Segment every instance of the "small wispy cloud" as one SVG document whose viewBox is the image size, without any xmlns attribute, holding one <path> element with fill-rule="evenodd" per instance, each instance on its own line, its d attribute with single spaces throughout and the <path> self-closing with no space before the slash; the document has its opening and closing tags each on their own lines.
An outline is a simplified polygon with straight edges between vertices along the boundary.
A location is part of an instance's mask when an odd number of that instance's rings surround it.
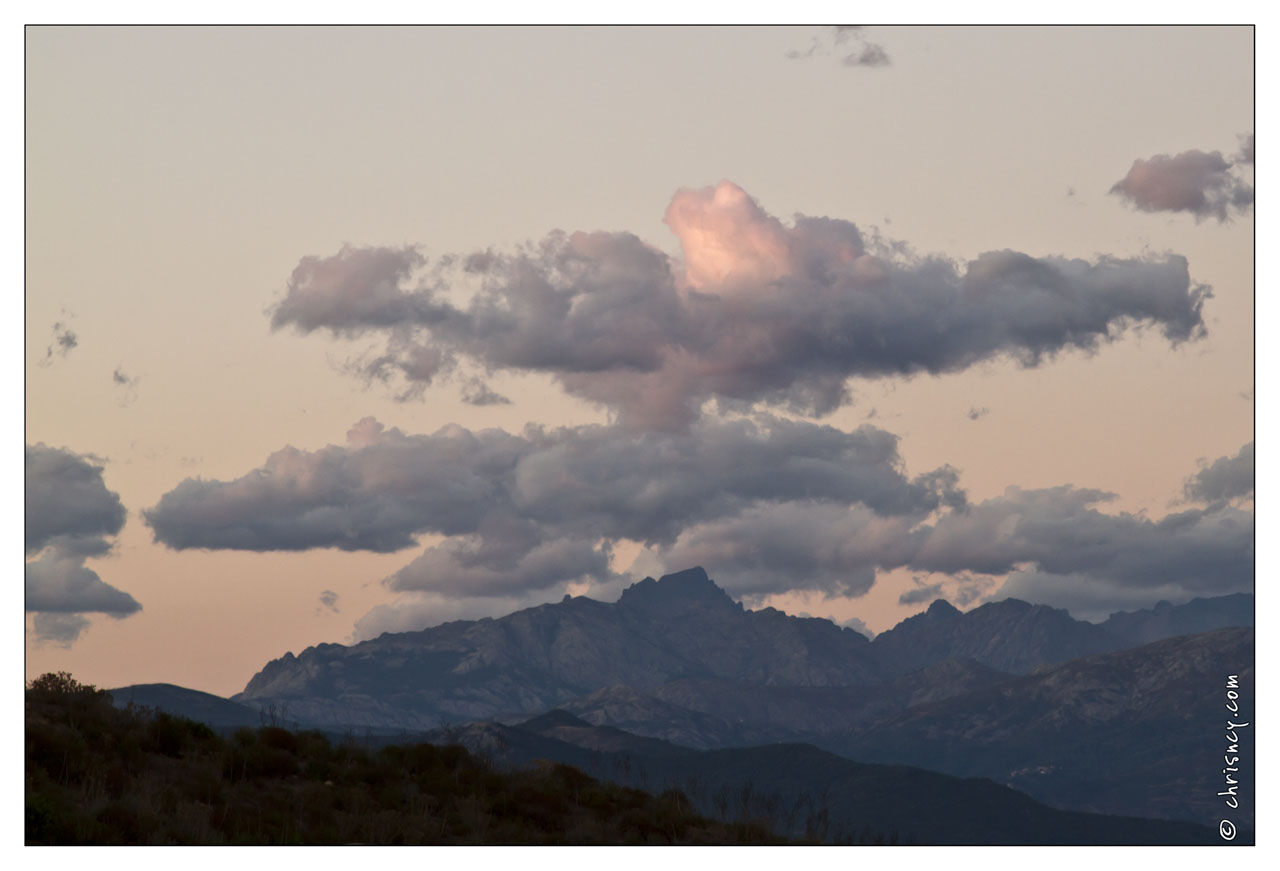
<svg viewBox="0 0 1280 871">
<path fill-rule="evenodd" d="M 339 613 L 338 601 L 339 596 L 336 592 L 326 589 L 319 594 L 318 599 L 320 606 L 316 610 L 317 615 L 327 613 Z"/>
<path fill-rule="evenodd" d="M 797 50 L 788 52 L 787 57 L 791 59 L 805 59 L 816 56 L 839 56 L 842 65 L 852 67 L 883 67 L 891 64 L 891 59 L 881 45 L 870 40 L 867 36 L 865 27 L 860 25 L 838 25 L 824 28 L 820 34 L 814 37 L 809 47 L 802 51 Z"/>
<path fill-rule="evenodd" d="M 118 391 L 117 403 L 122 406 L 127 406 L 133 403 L 137 397 L 137 390 L 138 378 L 127 374 L 119 365 L 112 373 L 112 380 Z"/>
<path fill-rule="evenodd" d="M 483 381 L 477 378 L 472 378 L 463 389 L 461 395 L 462 401 L 473 406 L 484 406 L 510 404 L 511 399 L 494 391 Z"/>
<path fill-rule="evenodd" d="M 975 421 L 989 414 L 989 409 L 986 407 L 971 407 L 967 414 L 968 419 Z"/>
<path fill-rule="evenodd" d="M 61 359 L 65 359 L 68 355 L 78 344 L 77 334 L 63 321 L 56 321 L 51 328 L 52 339 L 46 349 L 46 353 L 39 364 L 43 366 L 48 366 Z"/>
</svg>

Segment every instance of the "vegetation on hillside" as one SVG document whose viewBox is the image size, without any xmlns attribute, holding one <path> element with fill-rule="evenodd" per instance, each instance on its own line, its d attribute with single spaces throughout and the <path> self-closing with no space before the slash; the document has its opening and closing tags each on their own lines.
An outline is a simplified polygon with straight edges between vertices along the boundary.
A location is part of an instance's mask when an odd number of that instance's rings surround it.
<svg viewBox="0 0 1280 871">
<path fill-rule="evenodd" d="M 202 723 L 147 709 L 114 707 L 110 695 L 61 672 L 34 679 L 26 690 L 26 844 L 764 844 L 780 842 L 763 825 L 717 822 L 695 815 L 686 796 L 674 789 L 659 796 L 595 780 L 569 765 L 546 763 L 515 771 L 500 771 L 460 746 L 411 745 L 368 750 L 352 741 L 334 743 L 318 732 L 296 732 L 273 726 L 243 728 L 224 738 Z"/>
</svg>

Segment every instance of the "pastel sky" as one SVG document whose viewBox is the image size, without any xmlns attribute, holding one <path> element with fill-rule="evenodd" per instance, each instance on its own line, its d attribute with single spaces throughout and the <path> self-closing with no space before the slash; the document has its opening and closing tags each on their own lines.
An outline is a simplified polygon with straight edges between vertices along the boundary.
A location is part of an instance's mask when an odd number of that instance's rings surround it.
<svg viewBox="0 0 1280 871">
<path fill-rule="evenodd" d="M 700 564 L 737 599 L 883 631 L 941 596 L 964 608 L 1012 594 L 1086 617 L 1253 588 L 1253 29 L 1244 27 L 663 28 L 31 28 L 27 29 L 26 226 L 26 675 L 61 669 L 103 686 L 163 681 L 231 695 L 268 659 L 321 642 L 346 642 L 585 594 L 609 600 L 641 576 Z"/>
</svg>

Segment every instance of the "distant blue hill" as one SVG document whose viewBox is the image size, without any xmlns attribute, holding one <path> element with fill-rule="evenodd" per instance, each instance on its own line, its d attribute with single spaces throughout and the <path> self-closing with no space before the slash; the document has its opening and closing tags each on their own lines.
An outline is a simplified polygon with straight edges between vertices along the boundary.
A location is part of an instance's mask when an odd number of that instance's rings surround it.
<svg viewBox="0 0 1280 871">
<path fill-rule="evenodd" d="M 234 728 L 242 726 L 254 727 L 266 724 L 267 720 L 259 710 L 212 694 L 165 683 L 156 683 L 127 686 L 108 690 L 116 707 L 125 708 L 131 703 L 137 706 L 153 708 L 173 715 L 203 722 L 215 728 Z"/>
</svg>

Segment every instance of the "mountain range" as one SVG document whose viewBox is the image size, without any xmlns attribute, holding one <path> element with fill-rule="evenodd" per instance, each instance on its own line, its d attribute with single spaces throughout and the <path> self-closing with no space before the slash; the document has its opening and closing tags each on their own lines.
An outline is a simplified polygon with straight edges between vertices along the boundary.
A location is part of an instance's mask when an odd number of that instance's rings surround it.
<svg viewBox="0 0 1280 871">
<path fill-rule="evenodd" d="M 287 710 L 293 719 L 322 726 L 423 730 L 454 722 L 532 715 L 615 686 L 648 691 L 676 681 L 709 680 L 768 687 L 875 687 L 935 664 L 958 659 L 989 670 L 1017 674 L 1086 655 L 1119 650 L 1164 637 L 1252 623 L 1252 596 L 1239 595 L 1117 615 L 1101 625 L 1073 619 L 1066 611 L 1007 598 L 963 613 L 942 600 L 869 641 L 860 633 L 819 618 L 793 617 L 771 608 L 751 612 L 733 600 L 698 567 L 656 579 L 648 578 L 628 588 L 615 604 L 578 596 L 493 619 L 457 621 L 417 632 L 387 634 L 355 645 L 323 644 L 269 662 L 234 699 L 254 707 Z"/>
<path fill-rule="evenodd" d="M 873 639 L 824 619 L 790 617 L 774 609 L 747 610 L 697 568 L 632 585 L 615 604 L 577 597 L 496 618 L 448 623 L 418 632 L 387 634 L 355 645 L 324 644 L 271 661 L 230 701 L 159 684 L 114 690 L 112 696 L 231 726 L 255 717 L 392 741 L 416 733 L 504 756 L 533 730 L 566 746 L 531 757 L 586 764 L 601 754 L 624 754 L 669 777 L 705 758 L 710 771 L 739 771 L 740 779 L 719 785 L 738 790 L 776 765 L 766 749 L 854 777 L 844 764 L 930 769 L 936 777 L 979 778 L 1045 805 L 1073 811 L 1214 823 L 1221 772 L 1203 763 L 1216 750 L 1224 676 L 1234 674 L 1252 693 L 1253 596 L 1241 594 L 1116 614 L 1099 624 L 1074 619 L 1064 610 L 1007 599 L 962 612 L 942 600 Z M 573 729 L 588 730 L 594 745 L 560 740 Z M 791 800 L 805 790 L 838 788 L 802 779 Z M 745 758 L 761 764 L 756 774 L 734 768 Z M 1240 809 L 1236 823 L 1252 826 L 1251 807 Z M 854 816 L 868 813 L 849 797 Z"/>
</svg>

